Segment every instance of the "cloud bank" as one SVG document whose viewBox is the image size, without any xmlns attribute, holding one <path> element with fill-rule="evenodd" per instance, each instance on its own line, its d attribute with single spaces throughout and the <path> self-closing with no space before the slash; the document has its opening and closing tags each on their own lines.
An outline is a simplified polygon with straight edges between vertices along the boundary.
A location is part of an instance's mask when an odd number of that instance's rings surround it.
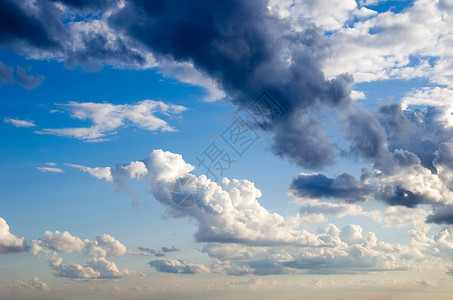
<svg viewBox="0 0 453 300">
<path fill-rule="evenodd" d="M 448 246 L 441 252 L 435 252 L 417 239 L 432 239 L 434 244 L 450 245 L 438 237 L 429 237 L 423 219 L 417 221 L 412 219 L 428 216 L 424 210 L 405 210 L 396 205 L 394 209 L 387 210 L 385 215 L 377 211 L 365 211 L 358 205 L 350 203 L 344 204 L 316 201 L 315 197 L 326 198 L 342 197 L 350 202 L 361 201 L 350 196 L 361 190 L 364 194 L 377 193 L 365 175 L 361 182 L 344 173 L 337 179 L 330 179 L 324 176 L 303 174 L 296 178 L 290 191 L 297 199 L 309 198 L 309 202 L 299 201 L 301 205 L 300 215 L 289 217 L 270 212 L 259 203 L 261 192 L 249 181 L 224 178 L 220 183 L 212 182 L 203 175 L 197 176 L 190 173 L 194 168 L 185 162 L 180 155 L 155 149 L 147 159 L 143 160 L 147 170 L 146 178 L 149 182 L 149 190 L 154 197 L 165 206 L 168 214 L 176 218 L 184 217 L 194 219 L 198 227 L 194 237 L 197 242 L 204 244 L 203 250 L 211 259 L 210 271 L 236 275 L 254 274 L 258 275 L 281 274 L 323 274 L 376 272 L 405 270 L 412 269 L 424 259 L 446 259 L 444 255 L 452 250 Z M 363 216 L 388 226 L 402 226 L 401 221 L 417 225 L 418 231 L 408 231 L 413 241 L 411 245 L 404 245 L 379 241 L 373 232 L 364 233 L 361 226 L 353 224 L 340 228 L 332 224 L 322 225 L 315 234 L 299 227 L 305 222 L 305 217 L 318 214 L 339 216 Z M 185 269 L 187 262 L 171 259 L 158 259 L 149 263 L 159 271 L 174 273 L 191 273 Z M 188 183 L 181 189 L 182 193 L 190 194 L 202 190 L 193 206 L 185 207 L 177 205 L 179 202 L 172 192 L 178 179 Z M 438 233 L 451 241 L 450 235 Z"/>
</svg>

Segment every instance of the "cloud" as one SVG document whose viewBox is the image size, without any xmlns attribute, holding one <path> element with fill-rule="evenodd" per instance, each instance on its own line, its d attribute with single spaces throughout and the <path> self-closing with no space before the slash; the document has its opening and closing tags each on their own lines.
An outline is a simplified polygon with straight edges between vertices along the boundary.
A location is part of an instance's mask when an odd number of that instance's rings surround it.
<svg viewBox="0 0 453 300">
<path fill-rule="evenodd" d="M 228 4 L 212 3 L 207 4 L 201 0 L 195 0 L 182 5 L 177 1 L 168 1 L 159 9 L 144 4 L 139 1 L 84 3 L 40 1 L 29 5 L 22 5 L 7 1 L 9 14 L 18 18 L 29 17 L 25 23 L 15 28 L 5 25 L 3 29 L 9 38 L 3 42 L 8 47 L 31 58 L 44 59 L 57 59 L 64 62 L 69 67 L 83 65 L 95 70 L 106 64 L 124 68 L 159 68 L 161 72 L 185 82 L 203 85 L 209 93 L 205 98 L 209 101 L 227 97 L 241 108 L 247 108 L 262 91 L 266 90 L 279 105 L 284 113 L 277 117 L 268 117 L 270 108 L 256 101 L 260 109 L 253 110 L 261 126 L 274 137 L 272 148 L 276 155 L 287 158 L 304 167 L 315 169 L 320 169 L 333 161 L 333 146 L 315 115 L 323 108 L 340 110 L 351 104 L 350 91 L 353 77 L 343 74 L 329 80 L 325 78 L 321 69 L 322 63 L 329 55 L 328 40 L 321 30 L 300 18 L 298 30 L 294 30 L 285 20 L 271 14 L 266 2 L 229 0 Z M 71 103 L 65 107 L 77 118 L 91 120 L 95 125 L 87 128 L 45 128 L 40 133 L 68 136 L 88 141 L 100 141 L 105 139 L 126 121 L 149 130 L 169 131 L 174 129 L 161 119 L 148 117 L 138 119 L 126 117 L 120 119 L 109 117 L 112 121 L 90 119 L 89 115 L 98 110 L 105 112 L 109 109 L 108 104 L 80 103 Z M 340 14 L 330 19 L 334 23 L 343 22 L 342 12 L 357 4 L 350 1 L 346 3 L 334 3 Z M 324 15 L 315 12 L 326 6 L 324 2 L 318 6 L 309 7 L 316 20 Z M 35 35 L 24 34 L 18 28 L 28 29 L 34 27 Z M 64 21 L 68 14 L 78 16 L 69 22 Z M 237 26 L 243 30 L 231 30 Z"/>
<path fill-rule="evenodd" d="M 169 117 L 175 117 L 187 109 L 185 107 L 171 104 L 166 104 L 160 101 L 144 100 L 135 104 L 115 105 L 108 103 L 96 103 L 88 102 L 82 103 L 72 102 L 60 106 L 71 112 L 71 117 L 82 120 L 90 120 L 94 125 L 90 127 L 53 129 L 43 129 L 36 132 L 42 134 L 48 134 L 71 137 L 87 141 L 101 141 L 105 140 L 106 136 L 115 134 L 116 129 L 133 125 L 149 131 L 176 131 L 173 127 L 169 126 L 166 121 L 156 116 L 157 113 Z"/>
<path fill-rule="evenodd" d="M 66 231 L 62 232 L 56 231 L 54 232 L 46 231 L 43 238 L 39 240 L 32 241 L 31 252 L 35 255 L 39 254 L 42 252 L 47 254 L 52 253 L 47 250 L 68 253 L 82 253 L 89 256 L 98 257 L 113 257 L 138 254 L 127 250 L 127 247 L 113 237 L 107 234 L 96 235 L 96 241 L 91 241 L 87 239 L 83 240 Z"/>
<path fill-rule="evenodd" d="M 301 173 L 295 178 L 293 180 L 290 186 L 290 191 L 299 197 L 314 198 L 332 198 L 330 197 L 341 199 L 349 202 L 364 201 L 373 191 L 373 187 L 362 183 L 350 174 L 344 173 L 336 177 L 335 179 L 326 177 L 325 175 L 316 173 L 310 174 Z"/>
<path fill-rule="evenodd" d="M 33 277 L 30 281 L 29 283 L 19 280 L 17 280 L 8 285 L 8 288 L 15 290 L 38 290 L 49 291 L 50 289 L 48 285 L 37 277 Z"/>
<path fill-rule="evenodd" d="M 126 269 L 119 271 L 115 263 L 107 260 L 106 257 L 116 257 L 130 255 L 143 255 L 143 253 L 139 253 L 127 250 L 126 246 L 108 234 L 97 235 L 95 241 L 91 241 L 87 239 L 83 240 L 73 235 L 66 231 L 62 232 L 56 231 L 54 232 L 46 231 L 41 239 L 31 241 L 29 247 L 23 238 L 18 238 L 9 232 L 9 227 L 4 219 L 0 218 L 0 254 L 6 254 L 27 251 L 34 255 L 44 256 L 49 265 L 54 272 L 54 276 L 80 280 L 105 279 L 115 279 L 124 277 L 139 276 L 147 276 L 142 273 Z M 85 266 L 75 263 L 64 264 L 62 258 L 57 255 L 60 253 L 78 253 L 93 257 Z M 28 283 L 21 281 L 13 282 L 9 287 L 13 289 L 37 289 L 48 290 L 48 286 L 36 277 Z"/>
<path fill-rule="evenodd" d="M 3 121 L 6 123 L 12 124 L 13 126 L 18 127 L 24 127 L 28 128 L 32 127 L 36 127 L 36 124 L 32 121 L 23 120 L 10 118 L 5 118 Z"/>
<path fill-rule="evenodd" d="M 177 79 L 178 81 L 204 87 L 207 93 L 202 100 L 209 102 L 213 102 L 222 99 L 227 98 L 225 92 L 220 89 L 216 81 L 201 72 L 194 67 L 192 63 L 188 62 L 163 61 L 159 63 L 159 73 L 160 73 L 167 77 L 172 77 Z"/>
<path fill-rule="evenodd" d="M 148 47 L 157 58 L 170 56 L 177 61 L 191 61 L 196 68 L 211 76 L 227 94 L 235 104 L 243 108 L 248 107 L 262 90 L 266 90 L 282 108 L 285 113 L 285 117 L 266 118 L 266 114 L 258 114 L 258 118 L 265 118 L 266 130 L 274 136 L 273 149 L 277 155 L 291 159 L 302 166 L 310 168 L 320 168 L 332 161 L 331 146 L 315 118 L 304 122 L 302 115 L 305 117 L 317 110 L 318 105 L 325 105 L 332 108 L 350 104 L 349 87 L 352 82 L 349 76 L 343 75 L 329 81 L 325 79 L 320 69 L 326 47 L 322 33 L 312 26 L 301 21 L 301 31 L 292 31 L 284 22 L 269 15 L 266 3 L 259 1 L 228 1 L 229 10 L 225 10 L 225 4 L 211 3 L 207 5 L 202 1 L 194 1 L 190 3 L 191 9 L 176 2 L 168 1 L 158 9 L 146 6 L 138 2 L 131 1 L 111 19 L 111 24 L 117 28 L 122 28 L 134 39 Z M 197 40 L 186 41 L 183 37 L 194 36 L 193 32 L 197 32 Z M 132 19 L 141 19 L 141 26 L 127 22 Z M 233 26 L 239 26 L 242 31 L 230 31 Z M 268 107 L 261 107 L 259 111 L 268 110 Z M 230 45 L 243 45 L 233 49 Z M 305 152 L 294 151 L 305 148 Z M 197 23 L 187 22 L 196 19 Z M 320 152 L 326 154 L 321 157 Z"/>
<path fill-rule="evenodd" d="M 52 232 L 46 231 L 42 240 L 43 244 L 42 245 L 52 250 L 69 253 L 74 252 L 79 252 L 83 250 L 85 246 L 85 244 L 80 238 L 72 236 L 69 232 L 65 231 L 61 233 L 58 231 Z"/>
<path fill-rule="evenodd" d="M 346 133 L 346 138 L 351 142 L 350 151 L 357 154 L 367 159 L 375 159 L 379 158 L 383 155 L 385 155 L 384 143 L 386 140 L 386 134 L 384 129 L 372 113 L 360 109 L 351 113 L 346 117 L 346 121 L 344 125 L 344 130 Z"/>
<path fill-rule="evenodd" d="M 433 165 L 436 169 L 440 180 L 448 186 L 453 186 L 453 140 L 449 140 L 451 141 L 445 142 L 440 144 L 436 152 L 434 153 L 436 157 L 433 161 Z"/>
<path fill-rule="evenodd" d="M 403 206 L 411 208 L 427 204 L 433 208 L 433 213 L 426 221 L 441 223 L 449 222 L 451 214 L 447 213 L 453 205 L 452 199 L 453 193 L 450 188 L 453 168 L 450 157 L 451 139 L 453 128 L 451 121 L 451 114 L 443 105 L 449 105 L 447 100 L 435 103 L 427 97 L 425 104 L 433 105 L 420 109 L 416 106 L 423 103 L 416 100 L 425 97 L 411 91 L 405 99 L 405 104 L 395 103 L 381 105 L 376 112 L 371 112 L 360 109 L 345 114 L 346 121 L 344 125 L 345 136 L 351 142 L 349 152 L 372 163 L 372 170 L 363 169 L 360 181 L 349 174 L 344 173 L 334 178 L 330 178 L 322 174 L 301 174 L 292 181 L 291 192 L 296 196 L 308 199 L 330 198 L 348 202 L 355 201 L 364 201 L 376 199 L 392 206 Z M 435 94 L 449 91 L 436 89 L 434 90 L 424 90 L 424 94 Z M 318 219 L 322 221 L 322 214 Z"/>
<path fill-rule="evenodd" d="M 116 67 L 139 68 L 161 67 L 161 71 L 187 82 L 204 82 L 215 99 L 225 95 L 240 108 L 248 108 L 252 101 L 259 108 L 250 111 L 258 120 L 255 125 L 270 133 L 273 153 L 306 168 L 318 170 L 335 161 L 335 148 L 344 147 L 331 141 L 321 117 L 324 111 L 338 121 L 350 149 L 341 152 L 365 160 L 371 167 L 360 180 L 346 173 L 333 178 L 318 174 L 299 175 L 293 183 L 292 192 L 311 201 L 304 209 L 320 220 L 327 215 L 363 214 L 355 204 L 320 202 L 318 198 L 351 202 L 375 198 L 390 206 L 411 209 L 419 216 L 427 216 L 417 208 L 425 204 L 433 209 L 427 222 L 451 223 L 452 210 L 451 171 L 449 154 L 452 134 L 450 101 L 451 73 L 451 15 L 447 14 L 449 4 L 432 0 L 420 0 L 400 12 L 377 13 L 363 6 L 372 2 L 338 1 L 272 1 L 270 7 L 263 1 L 230 1 L 217 3 L 195 0 L 182 4 L 178 1 L 167 1 L 151 5 L 138 1 L 115 3 L 100 1 L 95 3 L 64 1 L 58 4 L 42 1 L 24 5 L 10 1 L 2 3 L 2 12 L 11 23 L 0 21 L 1 45 L 37 59 L 57 58 L 71 67 L 81 64 L 96 69 L 107 63 Z M 245 267 L 226 262 L 232 272 L 286 272 L 295 269 L 313 271 L 316 265 L 324 264 L 354 272 L 359 268 L 382 270 L 405 268 L 397 262 L 398 245 L 375 244 L 371 235 L 363 237 L 358 228 L 342 229 L 331 227 L 314 235 L 298 228 L 298 223 L 265 209 L 258 201 L 261 194 L 251 181 L 226 179 L 217 184 L 204 177 L 189 174 L 194 168 L 177 155 L 155 150 L 149 159 L 115 167 L 95 168 L 72 165 L 98 178 L 113 181 L 118 188 L 127 188 L 128 178 L 147 178 L 154 197 L 166 206 L 169 214 L 175 217 L 188 217 L 197 221 L 196 241 L 212 244 L 263 247 L 295 247 L 283 254 L 272 248 L 268 256 L 251 257 L 254 261 Z M 134 105 L 114 105 L 106 103 L 70 103 L 63 106 L 75 118 L 92 121 L 93 127 L 44 129 L 40 133 L 69 136 L 88 141 L 103 141 L 122 127 L 131 125 L 154 131 L 169 131 L 175 129 L 153 113 L 179 115 L 182 111 L 171 112 L 160 104 L 146 100 Z M 358 82 L 387 79 L 429 78 L 432 83 L 445 86 L 414 90 L 403 97 L 402 103 L 384 104 L 377 111 L 365 110 L 351 100 L 361 94 L 351 94 L 352 75 L 340 75 L 349 71 Z M 280 109 L 281 115 L 256 113 L 270 108 L 252 100 L 265 89 Z M 195 206 L 185 210 L 173 204 L 189 195 L 194 198 L 194 191 L 198 192 Z M 175 182 L 180 179 L 189 184 L 178 195 L 174 192 Z M 74 13 L 78 16 L 63 26 L 62 15 Z M 152 107 L 150 115 L 142 116 L 137 108 Z M 389 214 L 405 214 L 403 210 L 390 210 Z M 101 16 L 93 17 L 92 11 L 105 11 Z M 25 23 L 14 26 L 14 21 L 26 18 Z M 287 258 L 284 266 L 275 256 Z M 387 257 L 389 264 L 381 261 L 379 257 Z M 4 66 L 6 78 L 11 70 Z M 292 254 L 304 248 L 303 254 Z M 327 267 L 321 272 L 333 272 Z"/>
<path fill-rule="evenodd" d="M 1 46 L 8 46 L 18 51 L 20 51 L 29 46 L 44 49 L 54 49 L 58 48 L 58 44 L 51 36 L 50 28 L 46 28 L 50 22 L 46 24 L 43 17 L 44 10 L 49 7 L 44 6 L 42 10 L 38 11 L 38 15 L 33 15 L 24 11 L 24 5 L 20 5 L 17 1 L 3 1 L 0 5 L 0 19 L 2 20 L 0 23 L 0 31 L 1 35 L 0 42 Z"/>
<path fill-rule="evenodd" d="M 191 274 L 204 273 L 208 273 L 210 269 L 201 264 L 194 264 L 186 262 L 182 260 L 166 259 L 158 259 L 149 262 L 149 265 L 155 268 L 158 272 L 173 273 Z"/>
<path fill-rule="evenodd" d="M 176 217 L 188 216 L 198 221 L 198 231 L 194 234 L 198 242 L 234 242 L 252 245 L 285 244 L 291 244 L 303 246 L 318 246 L 330 243 L 317 236 L 302 230 L 297 230 L 279 214 L 269 212 L 258 202 L 261 192 L 250 182 L 246 180 L 229 180 L 225 178 L 218 184 L 209 180 L 203 175 L 198 177 L 188 173 L 195 168 L 184 161 L 180 155 L 155 149 L 144 162 L 150 172 L 150 191 L 157 200 L 167 206 L 168 213 Z M 203 191 L 198 200 L 197 205 L 188 210 L 174 205 L 180 200 L 172 197 L 180 197 L 172 193 L 176 181 L 181 178 L 194 188 L 181 190 L 183 194 L 191 193 L 195 190 Z"/>
<path fill-rule="evenodd" d="M 453 105 L 453 90 L 449 88 L 442 88 L 437 86 L 435 87 L 426 87 L 419 89 L 414 89 L 407 93 L 402 99 L 402 105 L 404 109 L 411 105 L 419 105 L 451 108 Z"/>
<path fill-rule="evenodd" d="M 109 257 L 116 256 L 122 256 L 127 254 L 128 253 L 126 247 L 121 243 L 113 237 L 107 234 L 103 234 L 101 235 L 97 235 L 96 237 L 97 243 L 100 247 L 105 249 L 105 255 L 103 255 Z"/>
<path fill-rule="evenodd" d="M 104 179 L 107 181 L 112 181 L 111 167 L 102 167 L 104 168 L 98 167 L 92 168 L 84 166 L 73 164 L 65 164 L 71 167 L 76 168 L 88 173 L 93 176 L 99 179 Z"/>
<path fill-rule="evenodd" d="M 205 101 L 215 101 L 225 97 L 225 93 L 219 89 L 217 83 L 206 75 L 194 68 L 190 62 L 179 62 L 169 61 L 157 63 L 152 53 L 145 49 L 120 31 L 116 30 L 109 25 L 109 19 L 125 6 L 119 1 L 42 1 L 29 4 L 24 4 L 15 0 L 2 3 L 2 18 L 5 22 L 0 25 L 1 38 L 0 45 L 12 49 L 17 52 L 36 59 L 54 59 L 65 62 L 65 66 L 69 68 L 81 66 L 90 70 L 97 71 L 107 64 L 115 67 L 134 69 L 157 68 L 163 75 L 176 78 L 182 82 L 204 87 L 207 92 Z M 23 81 L 30 86 L 33 80 L 37 83 L 42 81 L 43 77 L 22 76 Z M 68 15 L 77 17 L 67 22 Z M 19 24 L 15 20 L 27 20 Z M 12 73 L 8 70 L 5 74 Z"/>
<path fill-rule="evenodd" d="M 49 167 L 37 167 L 38 170 L 43 173 L 64 173 L 64 171 L 63 170 L 59 168 Z"/>
<path fill-rule="evenodd" d="M 356 1 L 352 0 L 343 1 L 339 0 L 304 1 L 296 0 L 297 1 L 284 0 L 269 0 L 269 6 L 272 10 L 275 13 L 281 17 L 290 19 L 290 22 L 297 26 L 297 21 L 302 16 L 309 21 L 319 26 L 325 30 L 330 31 L 341 29 L 344 25 L 351 17 L 352 13 L 360 13 L 355 11 L 357 7 Z"/>
<path fill-rule="evenodd" d="M 335 160 L 335 146 L 326 133 L 326 125 L 319 121 L 323 110 L 339 114 L 345 137 L 352 143 L 351 151 L 372 160 L 384 154 L 376 164 L 390 159 L 383 149 L 385 135 L 369 112 L 362 109 L 351 109 L 352 98 L 364 98 L 361 91 L 351 91 L 352 75 L 358 82 L 386 79 L 405 79 L 424 77 L 448 87 L 433 87 L 434 91 L 449 88 L 451 56 L 450 50 L 451 16 L 446 14 L 449 4 L 432 0 L 418 0 L 402 11 L 379 13 L 366 6 L 373 2 L 339 1 L 320 1 L 316 2 L 276 0 L 267 3 L 260 1 L 229 1 L 226 10 L 223 4 L 194 0 L 182 6 L 178 1 L 166 1 L 165 5 L 148 6 L 138 1 L 98 1 L 94 3 L 65 1 L 57 3 L 42 0 L 25 6 L 11 0 L 2 4 L 9 17 L 18 16 L 11 20 L 27 18 L 27 22 L 17 27 L 5 22 L 1 27 L 5 34 L 1 44 L 31 58 L 46 59 L 51 58 L 64 61 L 68 67 L 83 65 L 96 69 L 106 64 L 124 68 L 160 68 L 161 72 L 185 82 L 205 85 L 211 100 L 226 97 L 241 108 L 247 108 L 264 89 L 282 109 L 282 115 L 259 114 L 270 109 L 257 101 L 259 108 L 252 110 L 262 128 L 271 134 L 272 150 L 278 156 L 286 158 L 305 168 L 321 169 Z M 90 141 L 103 141 L 126 121 L 141 127 L 143 120 L 120 120 L 121 125 L 107 124 L 101 121 L 88 128 L 69 128 L 45 129 L 39 132 L 68 136 Z M 86 110 L 89 103 L 73 103 L 67 110 Z M 164 131 L 175 129 L 164 122 L 157 127 Z M 67 15 L 76 15 L 70 22 L 65 22 Z M 243 29 L 233 31 L 235 25 Z M 420 157 L 423 165 L 426 157 Z"/>
<path fill-rule="evenodd" d="M 14 71 L 12 67 L 6 67 L 0 60 L 0 84 L 5 84 L 10 83 L 17 84 L 27 89 L 32 89 L 40 85 L 44 81 L 44 76 L 41 75 L 35 76 L 27 74 L 26 70 L 19 66 Z"/>
<path fill-rule="evenodd" d="M 141 252 L 149 253 L 157 257 L 165 257 L 167 253 L 176 252 L 180 250 L 174 247 L 170 248 L 164 246 L 158 251 L 153 250 L 153 249 L 141 247 L 138 247 L 138 250 L 143 251 Z"/>
<path fill-rule="evenodd" d="M 360 225 L 349 225 L 340 229 L 331 223 L 319 229 L 319 233 L 323 233 L 331 239 L 336 241 L 335 246 L 331 247 L 318 247 L 302 248 L 290 246 L 250 247 L 241 244 L 207 243 L 202 250 L 214 259 L 211 268 L 216 271 L 233 275 L 253 274 L 258 275 L 283 274 L 361 274 L 369 272 L 376 272 L 408 269 L 411 265 L 410 261 L 419 253 L 409 247 L 378 241 L 374 233 L 363 234 Z"/>
<path fill-rule="evenodd" d="M 14 235 L 10 233 L 8 225 L 4 219 L 0 217 L 0 254 L 4 254 L 21 252 L 26 251 L 28 250 L 28 246 L 25 241 L 23 237 L 19 238 Z"/>
<path fill-rule="evenodd" d="M 30 252 L 34 255 L 44 256 L 55 276 L 78 280 L 116 279 L 133 276 L 145 276 L 145 274 L 127 269 L 120 271 L 114 262 L 108 261 L 105 257 L 117 257 L 131 255 L 143 255 L 143 253 L 139 253 L 127 250 L 126 246 L 108 234 L 97 235 L 95 242 L 87 239 L 82 240 L 66 231 L 62 232 L 56 231 L 54 232 L 46 231 L 43 238 L 38 240 L 33 240 L 31 243 Z M 94 257 L 83 266 L 77 263 L 63 263 L 63 258 L 59 257 L 57 253 L 76 253 Z"/>
<path fill-rule="evenodd" d="M 390 79 L 397 79 L 426 78 L 435 84 L 452 86 L 452 81 L 448 69 L 452 56 L 450 51 L 451 41 L 448 37 L 451 35 L 451 25 L 453 20 L 450 14 L 446 13 L 448 6 L 443 1 L 429 0 L 417 0 L 400 12 L 392 12 L 376 13 L 365 18 L 357 20 L 352 19 L 354 14 L 350 14 L 348 20 L 328 37 L 332 47 L 332 55 L 324 61 L 323 69 L 329 77 L 346 71 L 354 75 L 355 82 L 365 82 Z M 297 9 L 297 5 L 292 9 L 294 13 L 305 14 L 303 10 Z M 332 15 L 328 11 L 325 15 Z"/>
<path fill-rule="evenodd" d="M 411 267 L 411 261 L 418 256 L 418 250 L 405 246 L 378 241 L 374 233 L 370 232 L 365 234 L 359 225 L 351 225 L 340 229 L 331 223 L 319 228 L 316 235 L 298 227 L 303 222 L 292 217 L 287 218 L 267 210 L 258 202 L 261 192 L 248 180 L 229 180 L 225 178 L 219 183 L 212 182 L 203 175 L 199 176 L 192 175 L 193 166 L 186 163 L 180 155 L 155 149 L 144 162 L 148 171 L 149 190 L 155 198 L 167 207 L 167 213 L 174 217 L 188 217 L 195 220 L 198 228 L 194 236 L 197 242 L 204 243 L 203 251 L 212 258 L 211 271 L 237 275 L 253 274 L 257 275 L 303 273 L 323 274 L 376 272 L 394 270 L 403 270 Z M 345 215 L 366 216 L 382 222 L 385 217 L 375 212 L 363 211 L 360 206 L 352 204 L 329 204 L 311 201 L 307 209 L 340 217 Z M 203 191 L 192 207 L 179 207 L 172 190 L 178 178 L 190 183 L 191 188 L 182 189 L 182 193 L 193 193 L 198 189 Z M 158 259 L 149 263 L 159 271 L 176 273 L 183 272 L 187 263 L 177 260 Z M 155 254 L 151 249 L 141 248 L 140 250 Z"/>
<path fill-rule="evenodd" d="M 161 248 L 162 251 L 166 253 L 172 252 L 176 252 L 180 250 L 178 249 L 173 246 L 172 248 L 164 247 Z"/>
<path fill-rule="evenodd" d="M 54 276 L 75 279 L 117 279 L 126 275 L 120 272 L 114 263 L 106 260 L 106 259 L 102 257 L 100 258 L 95 258 L 89 261 L 85 267 L 75 263 L 63 264 L 61 258 L 56 258 L 49 264 L 54 271 Z"/>
</svg>

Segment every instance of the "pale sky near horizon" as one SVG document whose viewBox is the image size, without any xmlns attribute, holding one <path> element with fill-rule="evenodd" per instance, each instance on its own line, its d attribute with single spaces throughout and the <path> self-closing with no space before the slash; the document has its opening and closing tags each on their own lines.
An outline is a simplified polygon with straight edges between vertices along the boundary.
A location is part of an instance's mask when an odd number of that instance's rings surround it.
<svg viewBox="0 0 453 300">
<path fill-rule="evenodd" d="M 254 296 L 263 299 L 448 299 L 453 291 L 453 34 L 453 2 L 449 0 L 320 0 L 181 1 L 99 0 L 0 0 L 0 299 L 249 299 Z"/>
</svg>

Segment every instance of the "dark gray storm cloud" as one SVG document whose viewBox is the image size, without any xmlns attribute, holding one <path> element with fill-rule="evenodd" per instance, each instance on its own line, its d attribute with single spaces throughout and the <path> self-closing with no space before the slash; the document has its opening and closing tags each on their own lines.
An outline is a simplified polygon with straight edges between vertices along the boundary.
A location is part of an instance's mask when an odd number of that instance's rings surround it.
<svg viewBox="0 0 453 300">
<path fill-rule="evenodd" d="M 426 221 L 428 222 L 426 223 L 446 224 L 453 224 L 453 206 L 440 206 L 435 208 L 434 213 L 428 216 Z"/>
<path fill-rule="evenodd" d="M 30 46 L 49 49 L 58 47 L 58 43 L 51 37 L 49 32 L 45 27 L 45 23 L 39 17 L 25 12 L 20 6 L 20 2 L 16 1 L 5 0 L 0 2 L 0 48 L 5 48 L 9 47 L 20 51 L 22 47 L 30 45 Z"/>
<path fill-rule="evenodd" d="M 248 107 L 255 97 L 263 90 L 267 91 L 282 107 L 286 114 L 268 121 L 266 129 L 274 135 L 273 151 L 279 156 L 289 158 L 301 166 L 318 170 L 333 160 L 333 149 L 318 123 L 307 116 L 310 111 L 316 111 L 319 105 L 335 108 L 350 104 L 349 92 L 352 78 L 344 75 L 332 80 L 326 80 L 321 70 L 321 64 L 327 49 L 325 40 L 321 32 L 309 24 L 300 32 L 293 31 L 283 22 L 270 16 L 265 1 L 241 1 L 237 0 L 221 1 L 171 1 L 130 1 L 111 21 L 115 28 L 145 45 L 158 58 L 192 62 L 194 66 L 210 76 L 223 88 L 234 103 L 241 107 Z"/>
<path fill-rule="evenodd" d="M 387 140 L 389 152 L 398 149 L 404 149 L 413 153 L 420 159 L 423 167 L 427 168 L 436 173 L 436 170 L 433 164 L 435 157 L 435 153 L 438 149 L 440 144 L 449 141 L 453 136 L 453 129 L 447 125 L 442 117 L 445 113 L 445 108 L 441 107 L 428 107 L 422 110 L 407 110 L 403 111 L 399 103 L 381 106 L 377 115 L 386 131 L 388 136 Z"/>
<path fill-rule="evenodd" d="M 265 120 L 266 126 L 257 122 L 272 135 L 272 150 L 278 156 L 289 159 L 301 166 L 312 169 L 320 169 L 334 161 L 333 147 L 316 117 L 316 112 L 325 107 L 335 110 L 350 106 L 350 94 L 351 76 L 343 75 L 328 81 L 321 70 L 321 65 L 329 50 L 327 40 L 321 30 L 310 24 L 299 24 L 303 29 L 298 33 L 282 20 L 270 15 L 266 1 L 257 0 L 245 1 L 238 0 L 216 1 L 197 0 L 183 1 L 170 0 L 138 1 L 126 1 L 123 8 L 118 1 L 102 0 L 91 1 L 81 0 L 63 0 L 58 2 L 66 6 L 90 29 L 90 22 L 101 17 L 106 28 L 96 26 L 89 30 L 79 32 L 74 37 L 72 30 L 74 23 L 67 13 L 56 6 L 54 0 L 42 0 L 29 5 L 11 1 L 2 2 L 1 36 L 0 43 L 19 52 L 40 51 L 48 56 L 58 52 L 55 56 L 64 58 L 66 66 L 71 68 L 78 65 L 88 66 L 92 70 L 100 69 L 105 64 L 139 66 L 146 64 L 146 55 L 150 53 L 158 60 L 194 63 L 194 67 L 214 80 L 227 94 L 231 101 L 240 107 L 245 109 L 264 89 L 278 102 L 284 113 Z M 108 10 L 109 14 L 105 18 L 102 13 Z"/>
<path fill-rule="evenodd" d="M 386 134 L 381 125 L 372 113 L 362 109 L 360 109 L 348 115 L 345 124 L 345 137 L 351 141 L 351 152 L 355 152 L 366 159 L 379 160 L 385 152 L 384 144 L 386 140 Z"/>
<path fill-rule="evenodd" d="M 334 198 L 341 199 L 348 202 L 363 201 L 368 196 L 374 192 L 374 188 L 364 184 L 351 175 L 346 173 L 344 173 L 335 178 L 330 178 L 322 174 L 301 174 L 294 178 L 290 186 L 290 190 L 297 196 L 305 198 Z"/>
<path fill-rule="evenodd" d="M 367 175 L 366 181 L 372 183 L 365 185 L 350 175 L 343 174 L 334 179 L 321 174 L 302 174 L 295 178 L 291 185 L 291 190 L 296 196 L 311 198 L 334 198 L 345 201 L 358 200 L 373 198 L 382 201 L 388 205 L 403 206 L 414 208 L 421 204 L 433 205 L 434 213 L 428 217 L 427 222 L 453 224 L 453 207 L 451 203 L 453 180 L 453 129 L 448 124 L 448 115 L 444 107 L 427 107 L 421 110 L 417 109 L 409 109 L 403 110 L 401 104 L 395 103 L 379 107 L 375 113 L 361 109 L 350 112 L 346 112 L 343 126 L 346 139 L 350 141 L 350 152 L 364 158 L 372 164 L 374 172 Z M 336 187 L 335 183 L 342 177 L 349 180 L 343 180 L 343 185 Z"/>
<path fill-rule="evenodd" d="M 119 2 L 115 0 L 50 0 L 53 2 L 59 2 L 67 5 L 71 7 L 85 11 L 94 11 L 98 10 L 99 11 L 104 10 L 110 8 Z"/>
</svg>

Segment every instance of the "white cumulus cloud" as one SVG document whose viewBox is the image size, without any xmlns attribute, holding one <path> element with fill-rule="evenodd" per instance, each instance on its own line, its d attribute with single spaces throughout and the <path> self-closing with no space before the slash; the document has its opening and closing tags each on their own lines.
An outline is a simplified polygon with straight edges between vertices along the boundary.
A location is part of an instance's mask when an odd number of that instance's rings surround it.
<svg viewBox="0 0 453 300">
<path fill-rule="evenodd" d="M 23 237 L 19 238 L 11 233 L 10 234 L 9 227 L 9 226 L 4 219 L 0 217 L 0 254 L 5 254 L 25 251 L 29 248 L 28 247 Z"/>
</svg>

